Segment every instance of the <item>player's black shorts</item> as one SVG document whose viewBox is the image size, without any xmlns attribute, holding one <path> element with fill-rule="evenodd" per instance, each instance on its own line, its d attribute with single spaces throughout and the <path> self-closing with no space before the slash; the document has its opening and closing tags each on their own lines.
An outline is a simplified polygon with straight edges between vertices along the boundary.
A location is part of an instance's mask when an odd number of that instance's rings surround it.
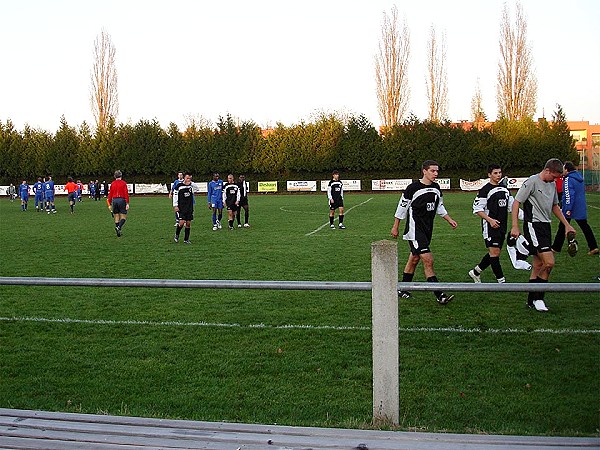
<svg viewBox="0 0 600 450">
<path fill-rule="evenodd" d="M 339 200 L 334 200 L 333 203 L 329 203 L 329 206 L 330 210 L 334 210 L 338 208 L 343 207 L 344 205 L 343 199 L 337 199 Z"/>
<path fill-rule="evenodd" d="M 523 228 L 524 230 L 524 236 L 530 244 L 530 254 L 537 254 L 551 251 L 552 237 L 551 224 L 546 222 L 524 222 Z"/>
<path fill-rule="evenodd" d="M 229 212 L 230 211 L 236 212 L 238 208 L 238 206 L 234 203 L 230 205 L 228 204 L 226 207 Z"/>
<path fill-rule="evenodd" d="M 71 202 L 75 202 L 76 200 L 76 193 L 74 192 L 68 194 L 68 201 Z"/>
<path fill-rule="evenodd" d="M 125 198 L 113 198 L 112 201 L 112 208 L 113 214 L 116 214 L 127 215 L 126 202 Z"/>
<path fill-rule="evenodd" d="M 502 248 L 505 240 L 505 230 L 501 228 L 494 228 L 488 227 L 487 232 L 487 238 L 484 232 L 484 241 L 487 248 Z"/>
<path fill-rule="evenodd" d="M 246 197 L 241 197 L 239 203 L 239 207 L 247 206 L 248 204 L 248 198 Z"/>
<path fill-rule="evenodd" d="M 427 253 L 431 253 L 430 246 L 430 238 L 429 238 L 423 234 L 417 233 L 414 240 L 408 240 L 409 245 L 411 254 L 416 256 Z"/>
<path fill-rule="evenodd" d="M 188 208 L 190 209 L 180 209 L 178 212 L 178 217 L 177 215 L 178 220 L 188 221 L 192 221 L 193 219 L 193 208 Z"/>
</svg>

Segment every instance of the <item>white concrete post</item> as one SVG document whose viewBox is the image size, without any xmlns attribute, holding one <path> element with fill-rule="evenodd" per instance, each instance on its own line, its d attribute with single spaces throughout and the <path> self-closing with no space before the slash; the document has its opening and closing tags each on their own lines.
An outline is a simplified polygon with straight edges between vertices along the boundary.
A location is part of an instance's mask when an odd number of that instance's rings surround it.
<svg viewBox="0 0 600 450">
<path fill-rule="evenodd" d="M 372 261 L 372 335 L 373 357 L 373 423 L 398 425 L 399 420 L 399 327 L 397 286 L 398 282 L 398 265 L 397 242 L 386 240 L 371 243 Z"/>
</svg>

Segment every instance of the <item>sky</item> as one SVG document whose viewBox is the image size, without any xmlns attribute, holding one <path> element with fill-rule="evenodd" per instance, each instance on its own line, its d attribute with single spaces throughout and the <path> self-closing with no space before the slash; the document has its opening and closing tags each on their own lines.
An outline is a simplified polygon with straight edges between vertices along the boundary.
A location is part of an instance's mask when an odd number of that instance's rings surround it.
<svg viewBox="0 0 600 450">
<path fill-rule="evenodd" d="M 157 120 L 164 129 L 172 122 L 183 128 L 191 118 L 208 120 L 212 124 L 227 113 L 242 121 L 252 121 L 265 129 L 280 122 L 288 126 L 313 119 L 318 113 L 364 114 L 377 128 L 381 123 L 377 110 L 374 58 L 378 50 L 383 18 L 395 4 L 401 21 L 405 20 L 410 31 L 411 53 L 409 69 L 410 99 L 409 110 L 422 120 L 428 116 L 425 83 L 427 60 L 425 55 L 431 27 L 444 34 L 447 49 L 448 117 L 451 121 L 469 120 L 471 100 L 479 82 L 486 116 L 492 120 L 497 117 L 496 82 L 499 58 L 499 28 L 505 0 L 423 0 L 419 1 L 351 0 L 172 0 L 168 1 L 142 0 L 0 0 L 0 40 L 3 44 L 0 72 L 0 122 L 10 119 L 18 130 L 26 126 L 56 132 L 63 114 L 69 125 L 94 124 L 89 98 L 94 42 L 103 29 L 109 34 L 116 49 L 119 103 L 118 122 L 135 124 L 141 120 Z M 585 120 L 600 124 L 600 34 L 597 30 L 600 2 L 596 0 L 520 0 L 528 22 L 528 38 L 538 85 L 537 117 L 551 118 L 559 103 L 570 120 Z M 509 9 L 514 14 L 515 0 L 506 0 Z"/>
</svg>

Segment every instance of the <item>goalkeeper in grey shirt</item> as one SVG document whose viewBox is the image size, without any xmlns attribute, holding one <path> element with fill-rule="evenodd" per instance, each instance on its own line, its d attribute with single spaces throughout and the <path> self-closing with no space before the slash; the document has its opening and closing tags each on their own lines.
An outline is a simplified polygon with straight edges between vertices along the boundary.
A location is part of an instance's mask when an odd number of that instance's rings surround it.
<svg viewBox="0 0 600 450">
<path fill-rule="evenodd" d="M 533 263 L 529 283 L 547 283 L 551 271 L 555 264 L 554 255 L 551 249 L 552 240 L 551 223 L 551 214 L 555 215 L 565 227 L 565 233 L 573 239 L 575 235 L 575 231 L 565 218 L 558 204 L 558 198 L 554 181 L 563 174 L 563 163 L 559 160 L 554 158 L 547 161 L 543 169 L 540 173 L 530 176 L 523 184 L 517 193 L 511 210 L 512 220 L 511 236 L 516 238 L 521 234 L 518 222 L 519 206 L 523 205 L 524 216 L 523 233 L 530 245 L 530 252 L 533 256 Z M 527 305 L 539 311 L 549 311 L 544 301 L 544 292 L 529 292 Z"/>
</svg>

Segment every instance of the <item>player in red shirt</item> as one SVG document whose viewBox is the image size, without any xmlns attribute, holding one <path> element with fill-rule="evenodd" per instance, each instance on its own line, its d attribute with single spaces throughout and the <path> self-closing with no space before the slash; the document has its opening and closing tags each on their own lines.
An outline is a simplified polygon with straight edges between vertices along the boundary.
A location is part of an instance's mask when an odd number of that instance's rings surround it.
<svg viewBox="0 0 600 450">
<path fill-rule="evenodd" d="M 108 195 L 107 202 L 109 209 L 113 215 L 115 222 L 115 230 L 118 238 L 121 236 L 122 227 L 124 226 L 129 208 L 129 196 L 126 182 L 122 178 L 122 172 L 118 169 L 114 174 L 115 181 L 111 183 Z"/>
<path fill-rule="evenodd" d="M 74 207 L 76 200 L 76 193 L 78 189 L 78 187 L 71 177 L 70 176 L 66 185 L 65 184 L 65 189 L 67 192 L 68 196 L 68 200 L 70 208 L 70 213 L 74 215 Z"/>
</svg>

